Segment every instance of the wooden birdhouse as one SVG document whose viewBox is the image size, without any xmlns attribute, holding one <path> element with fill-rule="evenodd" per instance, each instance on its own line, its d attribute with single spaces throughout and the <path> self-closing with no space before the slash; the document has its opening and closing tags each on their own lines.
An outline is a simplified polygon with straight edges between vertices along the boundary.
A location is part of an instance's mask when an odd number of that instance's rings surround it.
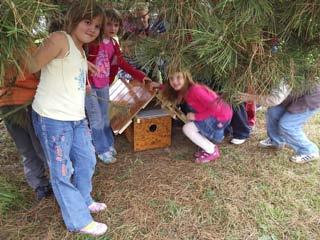
<svg viewBox="0 0 320 240">
<path fill-rule="evenodd" d="M 134 151 L 139 151 L 151 149 L 167 147 L 171 145 L 171 136 L 172 116 L 177 114 L 168 108 L 168 106 L 163 109 L 161 108 L 161 104 L 157 106 L 149 106 L 151 101 L 157 99 L 157 92 L 151 89 L 147 86 L 136 80 L 130 81 L 122 80 L 118 80 L 112 84 L 109 91 L 110 93 L 111 109 L 110 113 L 111 125 L 113 131 L 116 135 L 125 132 L 126 137 L 132 145 Z M 160 103 L 163 103 L 160 98 Z"/>
<path fill-rule="evenodd" d="M 143 110 L 138 113 L 133 120 L 133 123 L 124 131 L 129 141 L 132 144 L 134 151 L 140 151 L 149 149 L 162 148 L 167 147 L 171 145 L 171 129 L 172 121 L 171 117 L 165 110 L 161 109 L 153 109 L 149 110 Z"/>
</svg>

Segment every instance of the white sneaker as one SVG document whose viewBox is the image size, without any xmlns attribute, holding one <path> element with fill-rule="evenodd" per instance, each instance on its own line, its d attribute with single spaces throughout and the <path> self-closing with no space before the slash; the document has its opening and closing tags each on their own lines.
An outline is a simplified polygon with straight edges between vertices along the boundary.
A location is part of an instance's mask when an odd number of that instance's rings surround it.
<svg viewBox="0 0 320 240">
<path fill-rule="evenodd" d="M 98 154 L 98 158 L 103 162 L 106 164 L 110 164 L 116 162 L 117 159 L 115 157 L 111 151 L 106 152 L 101 154 Z"/>
<path fill-rule="evenodd" d="M 264 109 L 263 108 L 262 105 L 256 105 L 256 111 L 260 111 Z"/>
<path fill-rule="evenodd" d="M 269 138 L 262 140 L 259 142 L 259 147 L 264 148 L 277 147 L 271 142 L 273 141 Z"/>
<path fill-rule="evenodd" d="M 296 155 L 291 157 L 290 160 L 291 161 L 297 163 L 305 163 L 313 161 L 319 159 L 319 153 L 311 153 L 313 154 L 300 155 Z"/>
<path fill-rule="evenodd" d="M 238 145 L 242 144 L 247 140 L 245 139 L 239 139 L 233 138 L 230 142 L 233 144 Z"/>
<path fill-rule="evenodd" d="M 109 149 L 110 152 L 111 150 L 112 155 L 115 156 L 117 155 L 117 151 L 116 150 L 112 145 Z"/>
<path fill-rule="evenodd" d="M 93 202 L 92 204 L 88 206 L 89 209 L 91 213 L 95 213 L 100 212 L 106 210 L 107 207 L 105 203 Z"/>
<path fill-rule="evenodd" d="M 101 223 L 93 221 L 85 227 L 80 230 L 79 232 L 83 234 L 88 234 L 94 236 L 98 236 L 102 235 L 106 232 L 108 227 L 107 226 L 106 224 Z"/>
</svg>

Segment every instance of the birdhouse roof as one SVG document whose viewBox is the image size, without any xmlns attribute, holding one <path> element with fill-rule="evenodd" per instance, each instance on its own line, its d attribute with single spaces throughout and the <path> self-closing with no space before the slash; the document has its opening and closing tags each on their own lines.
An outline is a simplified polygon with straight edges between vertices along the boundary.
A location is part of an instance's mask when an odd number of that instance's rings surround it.
<svg viewBox="0 0 320 240">
<path fill-rule="evenodd" d="M 111 104 L 110 109 L 110 123 L 114 133 L 117 134 L 121 134 L 130 124 L 135 116 L 139 113 L 141 109 L 145 108 L 149 103 L 156 95 L 156 91 L 149 88 L 144 84 L 136 80 L 129 81 L 120 79 L 111 84 L 109 91 Z"/>
<path fill-rule="evenodd" d="M 135 80 L 131 80 L 131 81 L 119 79 L 113 83 L 110 87 L 109 91 L 110 97 L 110 125 L 113 130 L 114 134 L 121 134 L 130 124 L 140 111 L 146 107 L 155 96 L 160 102 L 162 106 L 171 116 L 175 118 L 176 116 L 184 122 L 186 122 L 185 115 L 178 109 L 174 106 L 167 102 L 158 94 L 156 90 L 151 89 L 148 85 L 146 85 L 139 81 Z"/>
</svg>

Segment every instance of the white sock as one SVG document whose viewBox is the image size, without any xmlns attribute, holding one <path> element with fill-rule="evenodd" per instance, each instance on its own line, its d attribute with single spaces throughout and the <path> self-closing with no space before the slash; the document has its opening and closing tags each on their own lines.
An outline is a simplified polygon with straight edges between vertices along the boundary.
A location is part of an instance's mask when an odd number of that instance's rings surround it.
<svg viewBox="0 0 320 240">
<path fill-rule="evenodd" d="M 206 152 L 211 154 L 214 152 L 215 148 L 215 144 L 214 144 L 205 137 L 201 135 L 198 129 L 194 123 L 195 122 L 189 122 L 185 124 L 182 129 L 184 134 L 195 144 L 201 148 Z"/>
</svg>

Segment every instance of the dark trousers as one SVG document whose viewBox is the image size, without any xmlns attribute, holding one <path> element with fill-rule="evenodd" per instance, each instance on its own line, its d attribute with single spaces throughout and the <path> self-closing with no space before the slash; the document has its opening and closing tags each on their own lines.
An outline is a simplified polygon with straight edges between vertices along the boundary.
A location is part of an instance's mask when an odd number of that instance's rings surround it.
<svg viewBox="0 0 320 240">
<path fill-rule="evenodd" d="M 25 176 L 28 183 L 33 189 L 35 189 L 40 186 L 48 186 L 49 181 L 45 174 L 45 169 L 47 165 L 42 148 L 38 139 L 35 134 L 31 119 L 30 110 L 31 109 L 29 106 L 28 110 L 21 110 L 25 111 L 25 115 L 27 122 L 26 128 L 20 126 L 16 124 L 9 121 L 4 121 L 7 129 L 12 138 L 15 143 L 16 147 L 22 158 Z"/>
<path fill-rule="evenodd" d="M 231 133 L 232 131 L 233 138 L 242 139 L 244 139 L 249 138 L 250 130 L 248 123 L 248 118 L 246 110 L 245 105 L 243 102 L 242 104 L 235 106 L 233 106 L 233 116 L 230 124 L 230 128 L 226 131 L 229 133 Z"/>
</svg>

